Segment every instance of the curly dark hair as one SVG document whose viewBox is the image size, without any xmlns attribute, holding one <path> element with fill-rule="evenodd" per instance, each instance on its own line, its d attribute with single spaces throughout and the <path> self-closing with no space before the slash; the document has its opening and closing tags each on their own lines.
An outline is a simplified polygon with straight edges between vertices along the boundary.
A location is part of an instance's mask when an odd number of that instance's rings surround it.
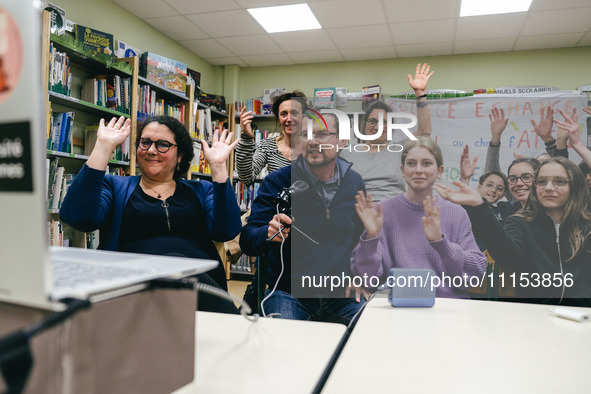
<svg viewBox="0 0 591 394">
<path fill-rule="evenodd" d="M 283 93 L 282 95 L 278 96 L 273 100 L 272 105 L 272 111 L 276 119 L 279 119 L 279 107 L 282 102 L 293 99 L 298 101 L 302 106 L 302 113 L 306 112 L 308 108 L 307 99 L 304 93 L 298 90 L 293 90 L 295 91 Z"/>
<path fill-rule="evenodd" d="M 142 132 L 146 125 L 154 122 L 166 126 L 174 134 L 175 142 L 177 145 L 177 155 L 182 158 L 178 167 L 175 171 L 173 177 L 174 179 L 178 179 L 187 173 L 194 155 L 193 146 L 193 142 L 185 126 L 181 122 L 174 118 L 166 116 L 152 116 L 154 117 L 149 117 L 142 121 L 138 130 L 138 139 L 136 142 L 136 148 L 139 144 L 139 140 L 142 136 Z"/>
</svg>

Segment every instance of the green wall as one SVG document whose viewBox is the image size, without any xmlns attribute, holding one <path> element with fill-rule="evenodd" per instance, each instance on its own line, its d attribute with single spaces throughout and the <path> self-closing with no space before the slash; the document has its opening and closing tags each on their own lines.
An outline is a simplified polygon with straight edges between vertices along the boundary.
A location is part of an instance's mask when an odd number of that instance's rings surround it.
<svg viewBox="0 0 591 394">
<path fill-rule="evenodd" d="M 110 0 L 51 0 L 50 2 L 66 10 L 66 18 L 76 23 L 113 34 L 115 39 L 119 39 L 144 51 L 149 51 L 187 64 L 189 68 L 193 69 L 201 73 L 201 87 L 203 91 L 210 93 L 222 92 L 223 88 L 223 67 L 214 66 L 158 31 L 148 24 Z"/>
<path fill-rule="evenodd" d="M 410 90 L 406 74 L 414 73 L 417 62 L 427 62 L 435 72 L 429 83 L 429 89 L 457 89 L 469 91 L 480 88 L 535 85 L 552 86 L 565 90 L 572 90 L 582 85 L 591 83 L 591 47 L 480 54 L 380 60 L 272 67 L 242 68 L 239 93 L 242 100 L 262 96 L 263 89 L 284 87 L 289 90 L 298 89 L 311 96 L 314 88 L 329 87 L 347 87 L 350 92 L 360 92 L 363 86 L 380 84 L 385 95 L 404 93 Z"/>
</svg>

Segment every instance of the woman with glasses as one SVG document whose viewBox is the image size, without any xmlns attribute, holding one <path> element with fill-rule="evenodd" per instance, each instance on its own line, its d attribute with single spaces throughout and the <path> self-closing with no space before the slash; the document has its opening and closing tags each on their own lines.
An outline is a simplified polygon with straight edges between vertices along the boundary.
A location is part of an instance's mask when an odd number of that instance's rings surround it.
<svg viewBox="0 0 591 394">
<path fill-rule="evenodd" d="M 107 125 L 101 118 L 95 146 L 89 158 L 72 183 L 60 209 L 60 216 L 63 221 L 80 231 L 100 230 L 100 249 L 163 255 L 180 255 L 188 257 L 221 260 L 212 241 L 226 241 L 235 237 L 241 230 L 240 212 L 227 172 L 226 161 L 237 142 L 232 142 L 233 133 L 215 131 L 211 147 L 202 140 L 203 152 L 211 167 L 212 182 L 180 179 L 187 171 L 193 157 L 193 143 L 184 125 L 174 118 L 159 116 L 145 119 L 138 133 L 136 157 L 141 175 L 125 177 L 106 175 L 105 171 L 110 157 L 115 148 L 125 141 L 130 132 L 130 120 L 113 118 Z M 219 264 L 217 268 L 199 276 L 200 281 L 214 283 L 226 291 L 227 287 L 223 267 Z M 200 295 L 199 308 L 208 311 L 210 297 Z M 237 311 L 232 306 L 224 309 L 224 304 L 217 304 L 224 311 Z"/>
<path fill-rule="evenodd" d="M 236 167 L 240 181 L 247 185 L 251 185 L 265 167 L 269 173 L 285 166 L 290 165 L 292 160 L 295 160 L 299 147 L 291 144 L 296 144 L 299 140 L 291 137 L 300 133 L 303 115 L 307 109 L 307 103 L 305 95 L 298 90 L 292 92 L 288 92 L 276 97 L 272 105 L 272 111 L 281 128 L 280 136 L 273 136 L 263 140 L 256 147 L 252 126 L 253 116 L 251 111 L 246 111 L 246 106 L 240 110 L 240 120 L 241 134 L 239 142 L 236 148 Z"/>
<path fill-rule="evenodd" d="M 419 137 L 419 140 L 409 140 L 404 146 L 401 159 L 401 171 L 408 186 L 407 192 L 381 202 L 375 210 L 371 194 L 366 199 L 364 193 L 359 191 L 355 207 L 358 215 L 364 225 L 365 230 L 352 254 L 351 267 L 353 275 L 376 277 L 385 280 L 390 268 L 431 268 L 443 283 L 436 291 L 437 297 L 460 298 L 468 298 L 465 283 L 475 283 L 471 281 L 458 283 L 456 278 L 482 278 L 485 267 L 486 258 L 478 248 L 471 230 L 468 216 L 463 208 L 434 196 L 432 192 L 433 186 L 443 171 L 443 156 L 439 147 L 433 140 L 427 137 Z M 453 284 L 445 281 L 444 277 L 453 278 Z"/>
<path fill-rule="evenodd" d="M 345 149 L 341 151 L 340 156 L 354 165 L 353 169 L 361 175 L 366 185 L 367 192 L 371 194 L 375 202 L 387 199 L 406 191 L 400 168 L 392 163 L 399 160 L 399 151 L 389 151 L 386 146 L 397 142 L 387 141 L 387 113 L 393 111 L 388 105 L 380 101 L 376 101 L 369 106 L 365 112 L 362 128 L 364 134 L 369 136 L 377 134 L 381 127 L 382 133 L 378 138 L 365 142 L 369 147 L 368 151 L 357 152 Z M 431 119 L 426 97 L 427 83 L 433 73 L 428 64 L 417 64 L 415 76 L 407 75 L 408 81 L 416 96 L 416 102 L 418 126 L 415 136 L 429 136 L 431 132 Z"/>
<path fill-rule="evenodd" d="M 466 206 L 476 235 L 484 239 L 493 258 L 507 270 L 503 278 L 493 278 L 514 286 L 520 298 L 529 302 L 591 306 L 591 200 L 582 172 L 573 162 L 561 157 L 555 157 L 543 162 L 535 172 L 531 183 L 532 187 L 523 209 L 506 220 L 504 230 L 478 192 L 459 182 L 454 182 L 459 191 L 438 183 L 434 188 L 444 199 Z"/>
</svg>

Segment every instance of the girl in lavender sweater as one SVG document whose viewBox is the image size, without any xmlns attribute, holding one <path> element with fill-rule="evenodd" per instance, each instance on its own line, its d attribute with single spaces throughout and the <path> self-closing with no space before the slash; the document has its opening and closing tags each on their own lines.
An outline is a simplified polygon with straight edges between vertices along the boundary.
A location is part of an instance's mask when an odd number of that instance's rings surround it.
<svg viewBox="0 0 591 394">
<path fill-rule="evenodd" d="M 441 284 L 436 291 L 438 297 L 468 298 L 465 288 L 470 286 L 470 279 L 475 276 L 481 281 L 485 268 L 486 258 L 479 249 L 475 241 L 467 213 L 460 205 L 454 204 L 432 195 L 432 187 L 443 171 L 443 157 L 440 149 L 434 141 L 427 137 L 421 137 L 417 140 L 409 140 L 405 145 L 401 159 L 401 170 L 407 185 L 407 192 L 382 202 L 375 209 L 370 195 L 366 197 L 362 191 L 357 196 L 356 210 L 365 227 L 359 243 L 352 253 L 351 268 L 354 275 L 379 276 L 381 283 L 385 280 L 391 267 L 411 268 L 431 268 L 441 280 Z"/>
</svg>

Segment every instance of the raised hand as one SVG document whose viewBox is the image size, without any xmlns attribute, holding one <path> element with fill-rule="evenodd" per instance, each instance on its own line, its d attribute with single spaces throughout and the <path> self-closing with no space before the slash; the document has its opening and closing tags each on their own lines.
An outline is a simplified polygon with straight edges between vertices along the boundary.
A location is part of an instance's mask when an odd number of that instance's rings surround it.
<svg viewBox="0 0 591 394">
<path fill-rule="evenodd" d="M 569 115 L 565 113 L 560 109 L 557 111 L 563 116 L 565 120 L 561 121 L 557 119 L 554 119 L 554 123 L 558 126 L 560 134 L 563 129 L 568 135 L 569 141 L 572 147 L 583 145 L 583 143 L 580 137 L 579 133 L 578 116 L 575 109 L 573 109 L 573 113 Z"/>
<path fill-rule="evenodd" d="M 97 140 L 89 158 L 86 163 L 91 168 L 101 170 L 105 170 L 112 153 L 115 149 L 124 142 L 129 135 L 131 130 L 131 120 L 122 116 L 118 119 L 114 117 L 106 125 L 104 119 L 100 119 L 99 126 L 97 133 Z"/>
<path fill-rule="evenodd" d="M 365 196 L 364 191 L 357 191 L 355 208 L 357 213 L 362 222 L 367 233 L 366 239 L 371 239 L 379 236 L 383 223 L 383 218 L 381 204 L 377 204 L 377 209 L 375 209 L 371 195 Z"/>
<path fill-rule="evenodd" d="M 407 74 L 408 81 L 410 86 L 415 92 L 416 96 L 424 95 L 427 89 L 427 84 L 429 79 L 433 75 L 434 71 L 429 72 L 430 66 L 426 63 L 422 64 L 418 62 L 414 78 L 409 74 Z"/>
<path fill-rule="evenodd" d="M 531 122 L 536 133 L 542 140 L 543 142 L 547 142 L 552 140 L 553 138 L 551 133 L 553 124 L 554 113 L 550 105 L 546 108 L 542 107 L 540 113 L 540 120 L 538 124 L 532 119 Z"/>
<path fill-rule="evenodd" d="M 240 112 L 240 125 L 242 133 L 243 133 L 250 137 L 253 137 L 252 125 L 252 121 L 254 117 L 252 114 L 252 111 L 246 111 L 246 107 L 242 107 L 241 111 Z"/>
<path fill-rule="evenodd" d="M 591 114 L 591 106 L 587 106 L 583 108 L 583 111 L 587 113 L 587 114 Z"/>
<path fill-rule="evenodd" d="M 220 133 L 220 129 L 216 129 L 213 136 L 211 148 L 205 140 L 201 140 L 202 147 L 204 155 L 210 166 L 212 173 L 212 180 L 215 182 L 225 182 L 228 177 L 226 163 L 230 155 L 230 154 L 237 144 L 239 140 L 233 141 L 234 132 L 228 134 L 226 128 Z"/>
<path fill-rule="evenodd" d="M 131 119 L 127 119 L 122 116 L 118 119 L 113 117 L 108 124 L 105 124 L 105 120 L 101 118 L 99 123 L 99 127 L 97 131 L 97 143 L 104 144 L 106 148 L 110 149 L 110 153 L 117 147 L 123 143 L 129 135 L 131 130 Z"/>
<path fill-rule="evenodd" d="M 503 132 L 507 126 L 509 118 L 505 118 L 504 110 L 493 107 L 490 114 L 489 113 L 491 136 L 491 142 L 495 145 L 500 144 L 501 136 Z"/>
<path fill-rule="evenodd" d="M 475 157 L 472 162 L 471 160 L 470 162 L 469 149 L 468 145 L 466 145 L 461 156 L 460 165 L 460 181 L 468 186 L 472 176 L 474 175 L 477 161 L 479 157 Z"/>
<path fill-rule="evenodd" d="M 462 183 L 457 181 L 453 181 L 452 184 L 459 188 L 459 190 L 454 189 L 448 186 L 438 183 L 433 186 L 433 190 L 434 190 L 443 198 L 454 203 L 462 205 L 476 206 L 484 203 L 482 198 L 477 190 L 473 189 L 466 185 Z"/>
<path fill-rule="evenodd" d="M 436 200 L 433 196 L 429 196 L 423 201 L 423 205 L 425 214 L 422 218 L 422 222 L 424 227 L 424 231 L 427 238 L 431 242 L 440 240 L 442 239 L 441 228 L 441 207 L 436 205 Z"/>
</svg>

